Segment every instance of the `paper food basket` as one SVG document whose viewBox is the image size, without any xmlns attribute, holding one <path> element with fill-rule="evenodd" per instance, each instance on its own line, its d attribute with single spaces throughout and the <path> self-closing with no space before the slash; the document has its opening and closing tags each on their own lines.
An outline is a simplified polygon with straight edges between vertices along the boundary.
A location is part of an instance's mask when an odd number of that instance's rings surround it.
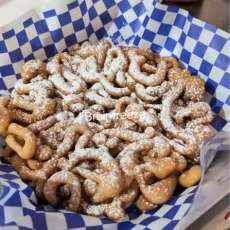
<svg viewBox="0 0 230 230">
<path fill-rule="evenodd" d="M 162 55 L 175 56 L 193 74 L 198 75 L 205 80 L 206 93 L 205 100 L 210 103 L 212 109 L 216 114 L 212 124 L 217 133 L 201 150 L 201 163 L 204 173 L 218 151 L 229 149 L 228 143 L 229 137 L 230 101 L 229 91 L 230 85 L 229 61 L 230 45 L 229 34 L 213 26 L 192 17 L 187 11 L 170 6 L 162 5 L 156 1 L 148 0 L 96 0 L 74 1 L 64 0 L 60 3 L 32 10 L 12 23 L 0 28 L 0 83 L 1 95 L 12 89 L 16 80 L 20 78 L 20 70 L 23 63 L 31 59 L 40 59 L 45 60 L 64 50 L 69 48 L 75 44 L 88 40 L 94 42 L 108 37 L 116 44 L 124 43 L 141 47 L 148 47 Z M 187 189 L 179 195 L 171 198 L 165 205 L 154 210 L 142 213 L 134 206 L 127 208 L 129 219 L 120 223 L 116 223 L 106 218 L 98 218 L 79 214 L 64 210 L 56 210 L 52 207 L 39 205 L 31 188 L 24 183 L 10 165 L 0 162 L 0 223 L 1 229 L 103 229 L 183 229 L 200 213 L 210 206 L 214 199 L 219 200 L 215 195 L 218 180 L 222 180 L 218 185 L 221 190 L 221 195 L 228 193 L 226 186 L 230 176 L 225 172 L 229 159 L 225 153 L 225 158 L 214 167 L 214 171 L 205 174 L 200 185 Z M 204 195 L 211 188 L 213 192 L 204 199 Z M 200 206 L 204 200 L 207 202 L 205 207 Z M 203 182 L 209 181 L 208 185 Z M 196 197 L 193 204 L 194 195 Z"/>
</svg>

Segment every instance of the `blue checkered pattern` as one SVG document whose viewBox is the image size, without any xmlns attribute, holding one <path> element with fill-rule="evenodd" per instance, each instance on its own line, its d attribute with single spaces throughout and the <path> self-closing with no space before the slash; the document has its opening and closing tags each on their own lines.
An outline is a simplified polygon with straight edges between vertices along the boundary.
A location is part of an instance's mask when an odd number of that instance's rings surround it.
<svg viewBox="0 0 230 230">
<path fill-rule="evenodd" d="M 212 123 L 213 127 L 218 131 L 225 129 L 229 131 L 230 105 L 230 98 L 229 94 L 230 82 L 229 52 L 230 48 L 229 34 L 213 26 L 191 17 L 188 12 L 177 8 L 167 6 L 148 0 L 100 0 L 76 1 L 64 0 L 62 4 L 45 10 L 37 10 L 37 14 L 31 13 L 11 25 L 1 29 L 0 40 L 0 90 L 12 90 L 16 79 L 20 78 L 20 68 L 24 62 L 34 58 L 44 60 L 59 52 L 85 40 L 96 41 L 106 37 L 111 39 L 115 43 L 127 43 L 142 47 L 148 47 L 162 55 L 172 55 L 177 58 L 194 74 L 200 75 L 206 81 L 206 98 L 216 115 Z M 115 223 L 105 218 L 101 219 L 77 214 L 64 210 L 54 210 L 48 206 L 39 206 L 31 189 L 27 187 L 9 165 L 1 163 L 0 168 L 1 187 L 0 194 L 0 226 L 9 229 L 86 229 L 115 229 L 172 229 L 187 212 L 192 202 L 197 187 L 191 188 L 173 198 L 161 208 L 142 214 L 134 207 L 128 209 L 129 221 L 119 223 Z"/>
<path fill-rule="evenodd" d="M 197 187 L 193 187 L 188 189 L 177 197 L 173 197 L 168 203 L 161 207 L 143 214 L 134 206 L 129 207 L 127 211 L 129 216 L 129 221 L 119 223 L 115 223 L 107 218 L 98 218 L 81 215 L 64 210 L 56 210 L 49 206 L 39 206 L 34 193 L 26 184 L 22 182 L 17 174 L 10 165 L 1 163 L 0 168 L 0 179 L 1 183 L 0 198 L 0 224 L 1 228 L 8 226 L 17 226 L 17 229 L 36 229 L 40 230 L 57 229 L 61 230 L 66 229 L 80 228 L 89 227 L 86 229 L 96 229 L 94 230 L 102 229 L 102 226 L 107 229 L 156 229 L 166 229 L 171 230 L 187 212 L 192 202 Z"/>
</svg>

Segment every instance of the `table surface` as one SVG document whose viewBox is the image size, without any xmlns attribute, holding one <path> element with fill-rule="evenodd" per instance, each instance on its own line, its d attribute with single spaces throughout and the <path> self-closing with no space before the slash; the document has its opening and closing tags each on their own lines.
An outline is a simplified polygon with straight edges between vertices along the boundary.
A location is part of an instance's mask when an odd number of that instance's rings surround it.
<svg viewBox="0 0 230 230">
<path fill-rule="evenodd" d="M 195 17 L 200 18 L 200 19 L 216 26 L 226 31 L 230 32 L 230 28 L 229 24 L 230 18 L 229 19 L 230 5 L 230 0 L 202 0 L 192 3 L 172 3 L 166 2 L 166 4 L 174 5 L 178 6 L 187 10 Z M 53 0 L 35 0 L 37 1 L 31 0 L 0 0 L 0 26 L 5 24 L 13 20 L 13 19 L 27 11 L 27 10 L 40 5 L 45 2 L 50 2 Z M 55 0 L 60 1 L 62 0 Z"/>
<path fill-rule="evenodd" d="M 230 0 L 201 0 L 201 1 L 194 3 L 181 4 L 175 3 L 166 3 L 172 5 L 176 5 L 187 10 L 195 17 L 212 24 L 224 30 L 229 32 L 229 20 Z M 189 229 L 190 230 L 196 229 L 203 230 L 223 230 L 226 223 L 224 219 L 224 216 L 227 210 L 229 210 L 229 202 L 230 198 L 228 196 L 195 222 Z M 49 2 L 53 0 L 0 0 L 0 26 L 4 25 L 9 22 L 31 9 L 39 6 L 46 2 Z M 62 0 L 55 0 L 60 1 Z"/>
<path fill-rule="evenodd" d="M 178 6 L 187 10 L 191 13 L 191 15 L 216 26 L 217 27 L 222 29 L 228 32 L 230 32 L 230 24 L 229 26 L 230 16 L 230 0 L 201 0 L 197 2 L 189 3 L 170 3 L 165 1 L 165 3 L 170 5 L 174 5 Z"/>
<path fill-rule="evenodd" d="M 230 226 L 230 224 L 229 217 L 226 221 L 225 218 L 224 218 L 227 212 L 230 211 L 230 195 L 227 195 L 227 196 L 214 206 L 207 212 L 203 215 L 188 228 L 185 230 L 229 230 Z"/>
</svg>

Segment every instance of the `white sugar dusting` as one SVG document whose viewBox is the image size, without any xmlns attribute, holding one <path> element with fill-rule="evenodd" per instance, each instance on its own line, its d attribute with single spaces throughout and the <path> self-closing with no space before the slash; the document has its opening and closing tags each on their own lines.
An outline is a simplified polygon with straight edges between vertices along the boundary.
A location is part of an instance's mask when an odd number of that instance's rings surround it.
<svg viewBox="0 0 230 230">
<path fill-rule="evenodd" d="M 18 80 L 11 94 L 9 105 L 7 109 L 12 109 L 12 121 L 17 123 L 35 133 L 37 139 L 35 153 L 32 159 L 40 162 L 41 168 L 32 170 L 24 160 L 17 162 L 10 160 L 15 166 L 21 176 L 35 186 L 37 195 L 43 197 L 50 203 L 62 198 L 65 206 L 74 211 L 80 210 L 87 214 L 97 216 L 104 215 L 116 221 L 125 218 L 125 208 L 139 197 L 137 202 L 149 209 L 156 207 L 151 198 L 170 197 L 176 186 L 173 185 L 173 175 L 178 178 L 187 168 L 188 156 L 192 164 L 196 163 L 199 156 L 198 146 L 213 134 L 208 126 L 213 117 L 209 104 L 200 101 L 204 90 L 204 83 L 178 67 L 174 67 L 169 59 L 157 58 L 144 49 L 137 49 L 129 47 L 117 47 L 106 41 L 102 41 L 97 44 L 93 45 L 88 42 L 76 47 L 70 54 L 64 53 L 58 54 L 46 64 L 35 60 L 28 62 L 24 67 L 23 72 L 28 79 Z M 31 140 L 27 134 L 23 139 L 19 134 L 18 143 L 22 145 L 20 139 Z M 137 189 L 132 189 L 133 183 Z M 149 193 L 151 197 L 146 198 Z"/>
</svg>

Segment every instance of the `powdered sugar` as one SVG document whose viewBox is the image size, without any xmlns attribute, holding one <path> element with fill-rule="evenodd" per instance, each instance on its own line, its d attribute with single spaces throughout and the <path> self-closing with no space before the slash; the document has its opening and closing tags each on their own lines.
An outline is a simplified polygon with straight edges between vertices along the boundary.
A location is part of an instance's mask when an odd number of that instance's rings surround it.
<svg viewBox="0 0 230 230">
<path fill-rule="evenodd" d="M 140 201 L 144 208 L 155 208 L 155 198 L 160 203 L 165 202 L 172 194 L 176 185 L 173 174 L 177 175 L 187 169 L 187 159 L 180 154 L 189 155 L 193 162 L 198 149 L 197 145 L 211 135 L 206 125 L 212 120 L 211 110 L 207 104 L 199 102 L 204 87 L 201 82 L 173 65 L 168 65 L 168 58 L 161 58 L 144 49 L 141 50 L 129 47 L 111 47 L 110 43 L 102 40 L 99 44 L 93 45 L 88 42 L 76 47 L 71 54 L 64 53 L 58 54 L 47 64 L 37 61 L 29 63 L 24 69 L 27 78 L 18 81 L 12 93 L 9 106 L 13 112 L 13 121 L 26 126 L 37 135 L 37 151 L 35 155 L 35 159 L 42 162 L 42 168 L 38 170 L 29 169 L 27 165 L 23 165 L 22 176 L 26 177 L 24 171 L 31 173 L 29 180 L 36 184 L 39 178 L 39 189 L 36 185 L 37 193 L 45 197 L 48 202 L 55 203 L 58 198 L 58 189 L 65 200 L 69 209 L 78 211 L 81 193 L 81 186 L 83 186 L 88 200 L 82 206 L 84 212 L 91 215 L 105 215 L 115 220 L 125 217 L 124 207 L 135 200 L 141 190 Z M 197 88 L 198 95 L 194 95 Z"/>
</svg>

